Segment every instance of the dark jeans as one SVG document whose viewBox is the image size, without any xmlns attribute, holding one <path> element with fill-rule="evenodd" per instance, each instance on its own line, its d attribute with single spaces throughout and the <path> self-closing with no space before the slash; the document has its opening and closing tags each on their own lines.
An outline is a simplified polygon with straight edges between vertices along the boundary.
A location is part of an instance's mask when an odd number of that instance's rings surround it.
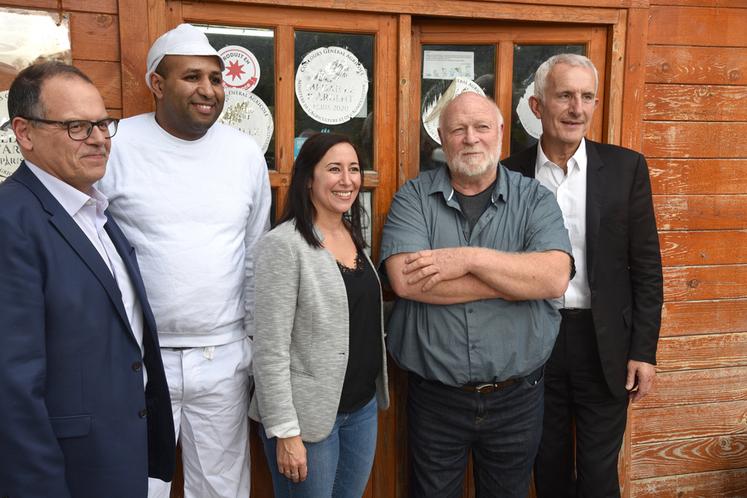
<svg viewBox="0 0 747 498">
<path fill-rule="evenodd" d="M 543 392 L 542 369 L 534 373 L 501 390 L 486 394 L 465 392 L 458 389 L 422 379 L 414 374 L 410 375 L 407 406 L 409 440 L 411 459 L 410 496 L 414 498 L 461 498 L 465 471 L 470 451 L 473 459 L 476 494 L 477 498 L 527 498 L 532 466 L 538 448 L 542 423 Z"/>
<path fill-rule="evenodd" d="M 620 493 L 617 470 L 618 457 L 625 430 L 628 398 L 615 398 L 607 387 L 599 356 L 591 311 L 563 311 L 560 332 L 545 370 L 545 409 L 543 434 L 535 466 L 535 481 L 538 498 L 620 498 Z M 575 421 L 575 442 L 572 428 Z"/>
</svg>

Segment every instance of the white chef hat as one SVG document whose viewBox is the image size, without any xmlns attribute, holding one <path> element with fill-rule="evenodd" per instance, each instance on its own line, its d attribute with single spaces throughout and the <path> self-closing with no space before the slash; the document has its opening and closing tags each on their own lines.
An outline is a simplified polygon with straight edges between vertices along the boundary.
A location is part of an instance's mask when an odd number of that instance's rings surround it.
<svg viewBox="0 0 747 498">
<path fill-rule="evenodd" d="M 184 23 L 169 31 L 160 36 L 153 44 L 150 49 L 147 56 L 147 70 L 145 75 L 146 83 L 152 91 L 150 76 L 157 68 L 164 56 L 171 55 L 214 56 L 218 58 L 221 70 L 225 68 L 223 61 L 218 53 L 211 45 L 203 32 L 190 24 Z"/>
</svg>

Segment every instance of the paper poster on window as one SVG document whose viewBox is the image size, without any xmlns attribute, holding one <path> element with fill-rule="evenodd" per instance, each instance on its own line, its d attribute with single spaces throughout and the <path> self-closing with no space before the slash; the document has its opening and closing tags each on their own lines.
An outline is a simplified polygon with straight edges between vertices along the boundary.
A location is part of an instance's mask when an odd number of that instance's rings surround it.
<svg viewBox="0 0 747 498">
<path fill-rule="evenodd" d="M 7 125 L 0 129 L 0 182 L 12 174 L 20 164 L 22 158 L 12 130 L 7 123 L 9 117 L 7 108 L 8 90 L 16 75 L 24 68 L 36 62 L 47 60 L 55 60 L 71 63 L 69 24 L 68 14 L 31 10 L 4 8 L 0 7 L 0 126 Z"/>
<path fill-rule="evenodd" d="M 226 88 L 224 108 L 219 121 L 252 136 L 263 152 L 266 153 L 273 135 L 274 125 L 272 113 L 265 103 L 256 95 L 244 89 Z"/>
<path fill-rule="evenodd" d="M 302 109 L 317 122 L 331 125 L 342 124 L 359 115 L 366 102 L 368 90 L 368 76 L 365 68 L 353 53 L 341 47 L 330 46 L 316 49 L 308 53 L 301 62 L 296 73 L 295 84 L 296 96 Z"/>
<path fill-rule="evenodd" d="M 474 62 L 474 53 L 462 51 L 443 51 L 425 50 L 423 57 L 423 79 L 430 79 L 453 80 L 454 78 L 461 77 L 471 80 L 475 79 Z"/>
<path fill-rule="evenodd" d="M 484 92 L 478 84 L 471 80 L 459 77 L 454 79 L 444 92 L 439 90 L 444 87 L 434 86 L 424 99 L 422 111 L 422 119 L 423 125 L 427 133 L 436 143 L 441 144 L 438 134 L 438 125 L 440 113 L 447 104 L 458 95 L 465 92 L 474 92 L 484 96 Z"/>
<path fill-rule="evenodd" d="M 542 133 L 542 126 L 541 122 L 533 113 L 529 105 L 529 97 L 533 96 L 535 86 L 534 81 L 527 86 L 527 87 L 517 106 L 516 111 L 522 126 L 527 133 L 534 138 L 538 139 Z"/>
<path fill-rule="evenodd" d="M 228 88 L 237 88 L 251 91 L 255 89 L 259 82 L 260 74 L 260 66 L 258 61 L 252 52 L 242 46 L 234 45 L 229 45 L 219 50 L 218 52 L 224 63 L 225 69 L 223 73 L 224 86 Z"/>
<path fill-rule="evenodd" d="M 15 139 L 12 129 L 9 127 L 6 129 L 0 129 L 0 182 L 12 174 L 18 167 L 23 159 Z M 8 118 L 7 101 L 8 95 L 8 91 L 0 91 L 0 125 L 7 122 Z"/>
</svg>

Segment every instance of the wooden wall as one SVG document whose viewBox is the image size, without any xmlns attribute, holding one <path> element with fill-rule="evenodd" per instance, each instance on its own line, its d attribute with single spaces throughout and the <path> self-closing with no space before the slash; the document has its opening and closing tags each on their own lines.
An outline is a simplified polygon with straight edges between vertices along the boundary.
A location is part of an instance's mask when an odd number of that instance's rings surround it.
<svg viewBox="0 0 747 498">
<path fill-rule="evenodd" d="M 649 160 L 665 268 L 665 302 L 657 381 L 654 393 L 632 408 L 622 467 L 625 496 L 653 498 L 747 497 L 747 0 L 650 0 L 623 1 L 599 0 L 593 4 L 604 7 L 629 6 L 629 10 L 622 129 L 623 144 L 640 148 Z M 123 89 L 120 62 L 118 0 L 60 0 L 61 8 L 71 14 L 71 32 L 74 63 L 93 77 L 113 115 L 121 115 Z M 58 0 L 0 0 L 0 5 L 58 10 Z M 585 1 L 555 0 L 555 4 L 587 5 Z M 147 13 L 142 11 L 143 37 L 147 37 Z M 417 10 L 418 3 L 402 2 Z"/>
<path fill-rule="evenodd" d="M 117 11 L 117 0 L 0 0 L 0 7 L 9 7 L 37 8 L 53 12 L 63 11 L 70 14 L 71 45 L 74 64 L 85 72 L 97 85 L 112 116 L 120 117 L 122 108 L 122 81 L 120 67 L 119 27 Z"/>
<path fill-rule="evenodd" d="M 630 496 L 647 498 L 724 497 L 747 497 L 747 28 L 747 2 L 743 0 L 652 0 L 649 12 L 641 126 L 643 152 L 649 160 L 665 270 L 665 304 L 659 351 L 658 378 L 655 393 L 633 407 L 630 431 Z"/>
</svg>

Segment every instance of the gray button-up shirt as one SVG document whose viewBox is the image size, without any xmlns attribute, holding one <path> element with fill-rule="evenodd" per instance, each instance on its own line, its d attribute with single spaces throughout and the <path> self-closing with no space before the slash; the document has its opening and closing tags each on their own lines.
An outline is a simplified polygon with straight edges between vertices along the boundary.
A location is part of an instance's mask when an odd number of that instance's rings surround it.
<svg viewBox="0 0 747 498">
<path fill-rule="evenodd" d="M 508 301 L 501 299 L 482 300 L 452 305 L 432 305 L 400 298 L 395 305 L 388 327 L 388 347 L 393 357 L 400 366 L 425 378 L 456 386 L 474 382 L 498 381 L 529 374 L 545 362 L 550 354 L 559 329 L 560 315 L 549 300 Z M 488 248 L 508 252 L 536 252 L 559 250 L 571 254 L 571 247 L 560 209 L 553 195 L 535 180 L 526 178 L 499 165 L 498 177 L 489 206 L 479 219 L 471 234 L 466 220 L 455 197 L 446 166 L 422 173 L 417 178 L 409 181 L 398 191 L 393 200 L 383 232 L 381 262 L 394 254 L 430 249 L 471 246 Z"/>
</svg>

